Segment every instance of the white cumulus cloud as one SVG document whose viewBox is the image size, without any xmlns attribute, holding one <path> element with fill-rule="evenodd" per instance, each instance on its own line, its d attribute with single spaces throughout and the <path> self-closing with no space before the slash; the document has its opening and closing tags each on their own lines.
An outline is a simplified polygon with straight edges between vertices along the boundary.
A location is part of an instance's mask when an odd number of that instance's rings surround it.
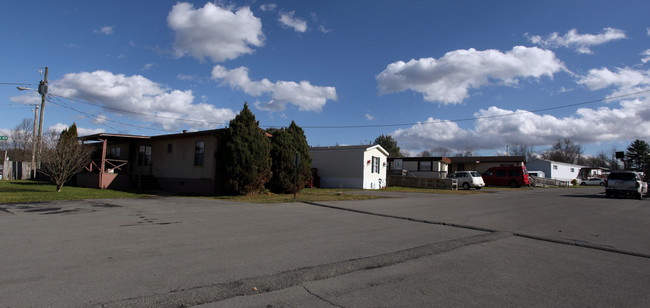
<svg viewBox="0 0 650 308">
<path fill-rule="evenodd" d="M 77 130 L 78 136 L 84 136 L 96 134 L 100 133 L 104 133 L 106 131 L 103 129 L 90 129 L 77 126 Z M 58 123 L 54 125 L 53 125 L 48 128 L 48 131 L 53 131 L 59 134 L 65 129 L 68 129 L 70 125 L 62 123 Z"/>
<path fill-rule="evenodd" d="M 118 115 L 135 117 L 142 121 L 157 123 L 165 129 L 173 130 L 183 127 L 190 127 L 200 129 L 210 129 L 226 123 L 236 115 L 231 109 L 223 108 L 217 108 L 213 105 L 204 103 L 194 103 L 194 97 L 191 90 L 174 90 L 168 89 L 140 75 L 127 76 L 100 70 L 101 71 L 73 73 L 66 74 L 62 79 L 51 81 L 51 93 L 59 96 L 72 98 L 97 104 L 103 107 L 106 112 L 111 112 Z M 95 120 L 106 121 L 106 116 L 104 115 Z M 183 121 L 183 119 L 190 119 L 193 121 Z M 154 117 L 145 115 L 156 115 Z"/>
<path fill-rule="evenodd" d="M 153 67 L 157 65 L 153 63 L 148 63 L 146 64 L 145 64 L 141 70 L 141 71 L 145 71 L 149 70 Z"/>
<path fill-rule="evenodd" d="M 595 108 L 579 108 L 571 115 L 563 117 L 532 113 L 526 110 L 507 110 L 494 106 L 480 110 L 474 114 L 475 118 L 469 128 L 463 128 L 456 122 L 439 120 L 431 117 L 408 128 L 397 130 L 391 134 L 406 151 L 417 152 L 443 147 L 458 151 L 468 148 L 476 150 L 492 150 L 504 148 L 508 144 L 518 143 L 534 146 L 548 146 L 565 137 L 579 143 L 586 144 L 608 141 L 643 139 L 650 139 L 650 92 L 650 71 L 635 70 L 628 68 L 618 68 L 612 71 L 605 68 L 591 70 L 587 75 L 579 77 L 578 82 L 593 90 L 598 90 L 611 87 L 610 97 L 613 102 L 616 96 L 627 95 L 622 98 L 616 98 L 617 104 Z"/>
<path fill-rule="evenodd" d="M 255 104 L 259 109 L 271 111 L 281 111 L 286 109 L 287 104 L 292 104 L 298 107 L 302 111 L 315 111 L 320 112 L 328 100 L 337 100 L 336 88 L 332 87 L 313 86 L 309 81 L 300 81 L 299 83 L 291 81 L 282 81 L 272 82 L 265 78 L 259 81 L 252 81 L 249 76 L 247 67 L 240 67 L 235 69 L 229 70 L 222 66 L 216 65 L 213 69 L 212 74 L 212 78 L 223 85 L 227 85 L 233 89 L 240 90 L 252 96 L 270 96 L 270 100 L 263 103 Z"/>
<path fill-rule="evenodd" d="M 641 59 L 642 63 L 645 63 L 650 62 L 650 49 L 648 49 L 643 52 L 642 53 L 643 58 Z"/>
<path fill-rule="evenodd" d="M 41 95 L 36 92 L 37 91 L 33 91 L 29 90 L 31 91 L 23 95 L 16 96 L 10 97 L 10 101 L 16 103 L 26 104 L 29 105 L 40 104 L 42 99 Z"/>
<path fill-rule="evenodd" d="M 97 34 L 101 34 L 110 35 L 114 33 L 113 27 L 111 26 L 105 26 L 99 29 L 93 30 L 93 32 Z"/>
<path fill-rule="evenodd" d="M 195 9 L 191 3 L 181 2 L 174 5 L 167 18 L 168 26 L 174 31 L 175 37 L 174 48 L 176 55 L 180 57 L 187 54 L 202 61 L 206 56 L 215 62 L 219 62 L 234 59 L 244 54 L 249 54 L 253 52 L 252 47 L 261 47 L 264 43 L 264 36 L 262 32 L 262 24 L 259 18 L 255 17 L 248 7 L 243 7 L 233 11 L 227 8 L 221 7 L 209 2 L 203 8 Z"/>
<path fill-rule="evenodd" d="M 592 54 L 593 52 L 590 47 L 604 44 L 609 42 L 626 38 L 624 31 L 614 28 L 608 27 L 598 34 L 579 34 L 576 29 L 569 30 L 566 34 L 561 36 L 556 32 L 552 33 L 546 37 L 543 37 L 539 35 L 533 35 L 525 34 L 531 43 L 547 48 L 554 48 L 561 47 L 572 48 L 577 52 L 583 54 Z"/>
<path fill-rule="evenodd" d="M 612 86 L 629 89 L 641 85 L 650 85 L 650 71 L 642 71 L 629 68 L 617 68 L 614 72 L 606 68 L 602 68 L 598 69 L 591 69 L 587 75 L 580 77 L 577 83 L 585 85 L 592 90 L 597 90 Z"/>
<path fill-rule="evenodd" d="M 267 3 L 269 4 L 263 4 L 260 6 L 260 10 L 265 11 L 275 11 L 277 8 L 277 4 L 271 3 Z"/>
<path fill-rule="evenodd" d="M 300 32 L 302 33 L 306 32 L 307 28 L 307 22 L 304 20 L 300 18 L 294 17 L 295 11 L 290 11 L 292 12 L 285 13 L 281 13 L 280 16 L 279 20 L 282 25 L 286 27 L 293 28 L 296 32 Z"/>
<path fill-rule="evenodd" d="M 469 96 L 468 91 L 488 85 L 496 81 L 504 85 L 515 85 L 522 78 L 549 76 L 564 69 L 564 64 L 556 58 L 554 52 L 534 47 L 515 46 L 512 50 L 505 52 L 494 50 L 479 51 L 472 48 L 467 50 L 458 50 L 449 52 L 439 59 L 431 58 L 412 59 L 408 62 L 398 61 L 390 64 L 376 77 L 381 94 L 402 91 L 409 89 L 423 94 L 424 100 L 446 104 L 460 103 Z"/>
<path fill-rule="evenodd" d="M 397 130 L 389 134 L 397 140 L 403 149 L 415 152 L 441 147 L 459 151 L 469 148 L 476 150 L 498 150 L 509 144 L 519 143 L 534 146 L 548 146 L 565 137 L 579 143 L 586 144 L 607 141 L 641 139 L 650 139 L 650 105 L 647 98 L 621 102 L 618 108 L 580 108 L 573 115 L 566 117 L 557 117 L 532 113 L 522 110 L 506 110 L 494 106 L 487 109 L 482 109 L 475 114 L 476 119 L 471 128 L 462 128 L 455 122 L 438 120 L 431 117 L 408 128 Z"/>
</svg>

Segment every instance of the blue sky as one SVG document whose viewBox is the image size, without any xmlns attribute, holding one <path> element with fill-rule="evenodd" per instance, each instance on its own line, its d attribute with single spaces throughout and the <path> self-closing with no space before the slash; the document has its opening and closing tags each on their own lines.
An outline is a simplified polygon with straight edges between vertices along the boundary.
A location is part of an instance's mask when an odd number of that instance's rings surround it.
<svg viewBox="0 0 650 308">
<path fill-rule="evenodd" d="M 32 104 L 41 103 L 37 92 L 18 92 L 14 82 L 37 88 L 43 67 L 49 67 L 50 94 L 45 108 L 44 129 L 59 130 L 76 122 L 81 135 L 102 132 L 141 135 L 155 135 L 225 127 L 247 101 L 262 127 L 288 126 L 292 120 L 304 128 L 310 146 L 369 143 L 382 134 L 391 134 L 402 148 L 412 154 L 444 148 L 453 152 L 472 150 L 475 154 L 490 155 L 504 152 L 508 144 L 529 144 L 540 152 L 563 137 L 583 144 L 586 154 L 625 148 L 634 139 L 650 140 L 650 79 L 650 1 L 269 1 L 83 1 L 14 1 L 4 4 L 0 14 L 0 134 L 7 135 L 24 119 L 33 119 Z"/>
</svg>

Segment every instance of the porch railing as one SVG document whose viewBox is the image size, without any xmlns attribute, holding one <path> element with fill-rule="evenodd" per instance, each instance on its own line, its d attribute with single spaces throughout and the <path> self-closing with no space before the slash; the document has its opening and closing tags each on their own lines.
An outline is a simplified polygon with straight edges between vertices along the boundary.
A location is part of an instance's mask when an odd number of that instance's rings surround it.
<svg viewBox="0 0 650 308">
<path fill-rule="evenodd" d="M 105 169 L 106 171 L 111 170 L 113 170 L 113 172 L 118 171 L 123 171 L 122 168 L 128 164 L 128 160 L 107 159 L 103 162 L 105 162 Z M 89 166 L 83 168 L 87 171 L 92 173 L 93 172 L 100 172 L 101 170 L 101 160 L 92 160 L 89 165 Z"/>
<path fill-rule="evenodd" d="M 554 179 L 544 178 L 533 176 L 529 176 L 530 185 L 534 187 L 568 187 L 570 183 L 569 181 L 559 180 Z"/>
<path fill-rule="evenodd" d="M 395 186 L 408 187 L 423 188 L 442 189 L 453 190 L 458 189 L 458 184 L 457 180 L 453 179 L 440 179 L 434 178 L 414 177 L 406 176 L 388 175 L 388 186 Z"/>
</svg>

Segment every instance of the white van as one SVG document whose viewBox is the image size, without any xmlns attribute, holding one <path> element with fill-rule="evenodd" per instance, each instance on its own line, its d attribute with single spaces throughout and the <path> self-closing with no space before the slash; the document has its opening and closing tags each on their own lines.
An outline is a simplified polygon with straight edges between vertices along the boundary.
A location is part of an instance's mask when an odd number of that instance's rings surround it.
<svg viewBox="0 0 650 308">
<path fill-rule="evenodd" d="M 451 179 L 456 179 L 458 182 L 458 186 L 460 187 L 462 186 L 465 190 L 469 190 L 471 188 L 481 189 L 485 184 L 482 177 L 478 172 L 474 171 L 458 171 L 451 174 L 447 177 Z"/>
</svg>

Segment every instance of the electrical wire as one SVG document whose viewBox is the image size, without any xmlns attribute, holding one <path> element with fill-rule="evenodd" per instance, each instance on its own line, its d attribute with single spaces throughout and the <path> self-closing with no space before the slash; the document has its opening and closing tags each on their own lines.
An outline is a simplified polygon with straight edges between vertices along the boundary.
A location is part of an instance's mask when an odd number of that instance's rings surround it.
<svg viewBox="0 0 650 308">
<path fill-rule="evenodd" d="M 614 96 L 588 101 L 551 107 L 536 109 L 528 111 L 522 111 L 499 115 L 485 116 L 445 120 L 441 120 L 422 122 L 397 123 L 389 124 L 359 125 L 311 126 L 302 126 L 303 129 L 339 129 L 362 128 L 392 127 L 405 126 L 410 126 L 422 124 L 453 123 L 471 121 L 482 119 L 486 119 L 499 118 L 524 114 L 534 114 L 545 111 L 561 109 L 591 104 L 623 98 L 650 92 L 650 90 L 644 90 L 631 93 Z M 219 126 L 224 126 L 228 123 L 222 123 L 189 119 L 162 116 L 153 114 L 142 113 L 123 109 L 96 104 L 73 98 L 52 94 L 47 95 L 62 98 L 81 103 L 110 110 L 155 118 L 187 122 L 192 122 L 212 124 Z M 263 128 L 277 128 L 281 126 L 275 126 L 259 125 Z M 141 128 L 143 127 L 118 122 L 118 123 Z M 168 130 L 156 129 L 162 131 Z"/>
<path fill-rule="evenodd" d="M 583 102 L 552 107 L 543 108 L 527 111 L 523 111 L 500 115 L 486 116 L 448 120 L 442 120 L 423 122 L 410 123 L 388 124 L 364 125 L 327 126 L 302 126 L 303 129 L 309 128 L 314 129 L 346 128 L 363 128 L 384 127 L 407 126 L 411 126 L 419 124 L 433 124 L 455 122 L 460 122 L 471 121 L 481 119 L 488 119 L 505 117 L 531 113 L 535 114 L 539 112 L 566 108 L 590 104 L 611 100 L 632 96 L 648 92 L 650 92 L 650 89 L 637 92 L 615 96 Z"/>
<path fill-rule="evenodd" d="M 5 85 L 32 85 L 34 84 L 28 83 L 10 83 L 0 82 L 0 84 Z"/>
<path fill-rule="evenodd" d="M 201 120 L 187 119 L 171 117 L 157 115 L 138 112 L 102 105 L 100 105 L 76 99 L 53 94 L 48 94 L 50 95 L 71 100 L 77 102 L 93 106 L 115 111 L 126 113 L 134 114 L 142 116 L 157 118 L 170 120 L 188 122 L 205 123 L 217 125 L 222 126 L 228 123 L 224 123 L 205 121 Z"/>
<path fill-rule="evenodd" d="M 60 103 L 55 102 L 51 100 L 47 101 L 51 103 L 64 108 L 72 110 L 83 115 L 87 116 L 91 118 L 96 118 L 100 116 L 98 115 L 89 113 L 82 111 L 70 106 L 58 98 L 56 98 Z M 105 121 L 112 122 L 117 124 L 124 125 L 136 128 L 143 129 L 159 131 L 168 132 L 174 132 L 176 131 L 154 128 L 148 127 L 131 124 L 113 120 L 109 119 L 105 119 Z M 126 131 L 113 127 L 105 123 L 97 123 L 104 126 L 105 126 L 114 130 L 115 131 L 123 133 L 128 133 Z"/>
</svg>

